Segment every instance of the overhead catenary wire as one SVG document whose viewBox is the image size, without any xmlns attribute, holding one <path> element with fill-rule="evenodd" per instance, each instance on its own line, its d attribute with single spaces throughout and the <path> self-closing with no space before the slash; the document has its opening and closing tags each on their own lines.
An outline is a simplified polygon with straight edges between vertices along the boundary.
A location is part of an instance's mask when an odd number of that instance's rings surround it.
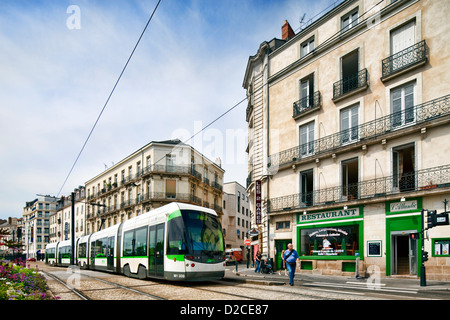
<svg viewBox="0 0 450 320">
<path fill-rule="evenodd" d="M 123 68 L 112 89 L 96 120 L 87 137 L 71 168 L 62 185 L 58 193 L 57 198 L 60 195 L 75 166 L 77 163 L 92 134 L 99 121 L 109 102 L 113 94 L 125 71 L 139 44 L 151 21 L 155 13 L 161 2 L 161 0 L 158 1 L 146 24 L 137 41 Z"/>
</svg>

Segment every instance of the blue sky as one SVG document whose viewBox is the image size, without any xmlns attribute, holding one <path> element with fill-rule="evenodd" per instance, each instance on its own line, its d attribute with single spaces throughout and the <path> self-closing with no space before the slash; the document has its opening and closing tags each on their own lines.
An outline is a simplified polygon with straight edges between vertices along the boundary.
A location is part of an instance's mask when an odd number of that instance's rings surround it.
<svg viewBox="0 0 450 320">
<path fill-rule="evenodd" d="M 21 216 L 26 201 L 33 200 L 37 194 L 57 195 L 67 175 L 151 13 L 158 0 L 73 0 L 33 1 L 1 0 L 0 5 L 0 150 L 0 217 Z M 332 0 L 163 0 L 157 11 L 94 132 L 61 194 L 65 195 L 105 169 L 151 141 L 190 136 L 244 98 L 245 94 L 242 84 L 248 57 L 255 54 L 261 42 L 281 37 L 281 25 L 287 19 L 295 31 L 300 27 L 299 21 L 305 12 L 307 20 L 332 4 Z M 221 157 L 226 181 L 237 181 L 244 185 L 247 175 L 247 125 L 245 121 L 246 101 L 189 143 L 211 158 Z M 68 29 L 66 22 L 73 15 L 66 11 L 71 4 L 80 8 L 80 29 Z"/>
</svg>

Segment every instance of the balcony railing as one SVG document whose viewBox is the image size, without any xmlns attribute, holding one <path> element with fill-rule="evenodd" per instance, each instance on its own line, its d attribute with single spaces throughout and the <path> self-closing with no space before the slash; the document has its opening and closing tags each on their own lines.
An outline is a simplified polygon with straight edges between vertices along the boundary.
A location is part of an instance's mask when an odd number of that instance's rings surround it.
<svg viewBox="0 0 450 320">
<path fill-rule="evenodd" d="M 293 103 L 293 118 L 296 118 L 310 111 L 319 109 L 321 104 L 321 98 L 319 90 L 312 95 L 309 95 L 303 98 L 298 101 Z"/>
<path fill-rule="evenodd" d="M 277 167 L 297 162 L 301 159 L 305 159 L 320 155 L 324 153 L 336 150 L 341 147 L 351 145 L 364 140 L 374 139 L 397 130 L 413 125 L 423 123 L 450 115 L 450 94 L 431 101 L 388 115 L 366 123 L 313 141 L 306 144 L 297 146 L 269 156 L 269 162 L 272 167 Z M 306 147 L 312 153 L 303 153 Z"/>
<path fill-rule="evenodd" d="M 407 70 L 412 67 L 425 63 L 427 59 L 429 50 L 426 44 L 425 40 L 424 40 L 382 60 L 382 76 L 381 80 L 386 80 L 392 75 L 404 70 Z"/>
<path fill-rule="evenodd" d="M 369 84 L 369 80 L 368 73 L 367 69 L 362 69 L 357 73 L 351 76 L 345 78 L 333 84 L 333 100 L 337 100 L 337 99 L 342 97 L 359 89 L 366 88 Z"/>
<path fill-rule="evenodd" d="M 356 200 L 362 200 L 407 192 L 431 190 L 438 188 L 450 187 L 450 164 L 442 166 L 386 177 L 369 180 L 353 184 L 321 189 L 306 193 L 293 194 L 285 196 L 269 199 L 268 208 L 269 212 L 273 212 L 300 209 L 319 205 L 323 205 Z"/>
</svg>

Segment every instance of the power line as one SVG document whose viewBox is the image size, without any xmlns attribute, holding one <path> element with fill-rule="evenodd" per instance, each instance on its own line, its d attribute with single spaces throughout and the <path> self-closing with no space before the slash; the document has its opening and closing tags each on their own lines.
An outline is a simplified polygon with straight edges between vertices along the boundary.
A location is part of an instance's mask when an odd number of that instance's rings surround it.
<svg viewBox="0 0 450 320">
<path fill-rule="evenodd" d="M 189 138 L 184 141 L 181 142 L 181 144 L 185 144 L 199 134 L 205 130 L 220 119 L 233 110 L 237 107 L 242 103 L 247 100 L 247 97 L 245 97 L 219 116 L 215 119 L 202 128 L 197 132 L 195 133 Z M 165 156 L 162 157 L 153 163 L 153 165 L 155 165 L 165 158 L 167 157 Z"/>
<path fill-rule="evenodd" d="M 64 181 L 64 182 L 59 191 L 57 197 L 58 197 L 65 185 L 73 170 L 83 151 L 93 132 L 105 109 L 109 102 L 111 97 L 115 90 L 133 55 L 143 36 L 157 9 L 161 1 L 159 0 L 155 7 L 146 24 L 132 51 L 125 64 L 121 72 L 110 93 L 104 105 L 93 126 L 80 151 L 67 176 Z"/>
</svg>

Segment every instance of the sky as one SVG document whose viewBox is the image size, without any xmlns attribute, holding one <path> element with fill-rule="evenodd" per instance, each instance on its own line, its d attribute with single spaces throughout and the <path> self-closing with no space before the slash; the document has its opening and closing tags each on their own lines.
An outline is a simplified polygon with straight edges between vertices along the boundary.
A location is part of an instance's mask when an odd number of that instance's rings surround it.
<svg viewBox="0 0 450 320">
<path fill-rule="evenodd" d="M 21 217 L 26 202 L 35 199 L 37 194 L 56 196 L 68 195 L 77 187 L 150 142 L 178 138 L 194 147 L 212 160 L 220 157 L 225 171 L 224 182 L 236 181 L 245 186 L 247 175 L 247 124 L 245 120 L 246 100 L 191 140 L 186 140 L 246 97 L 242 84 L 249 56 L 254 55 L 262 42 L 281 37 L 281 27 L 287 19 L 294 30 L 299 30 L 302 15 L 306 21 L 333 4 L 337 0 L 162 0 L 143 37 L 66 183 L 64 182 L 151 14 L 158 0 L 1 0 L 0 8 L 0 218 Z"/>
</svg>

